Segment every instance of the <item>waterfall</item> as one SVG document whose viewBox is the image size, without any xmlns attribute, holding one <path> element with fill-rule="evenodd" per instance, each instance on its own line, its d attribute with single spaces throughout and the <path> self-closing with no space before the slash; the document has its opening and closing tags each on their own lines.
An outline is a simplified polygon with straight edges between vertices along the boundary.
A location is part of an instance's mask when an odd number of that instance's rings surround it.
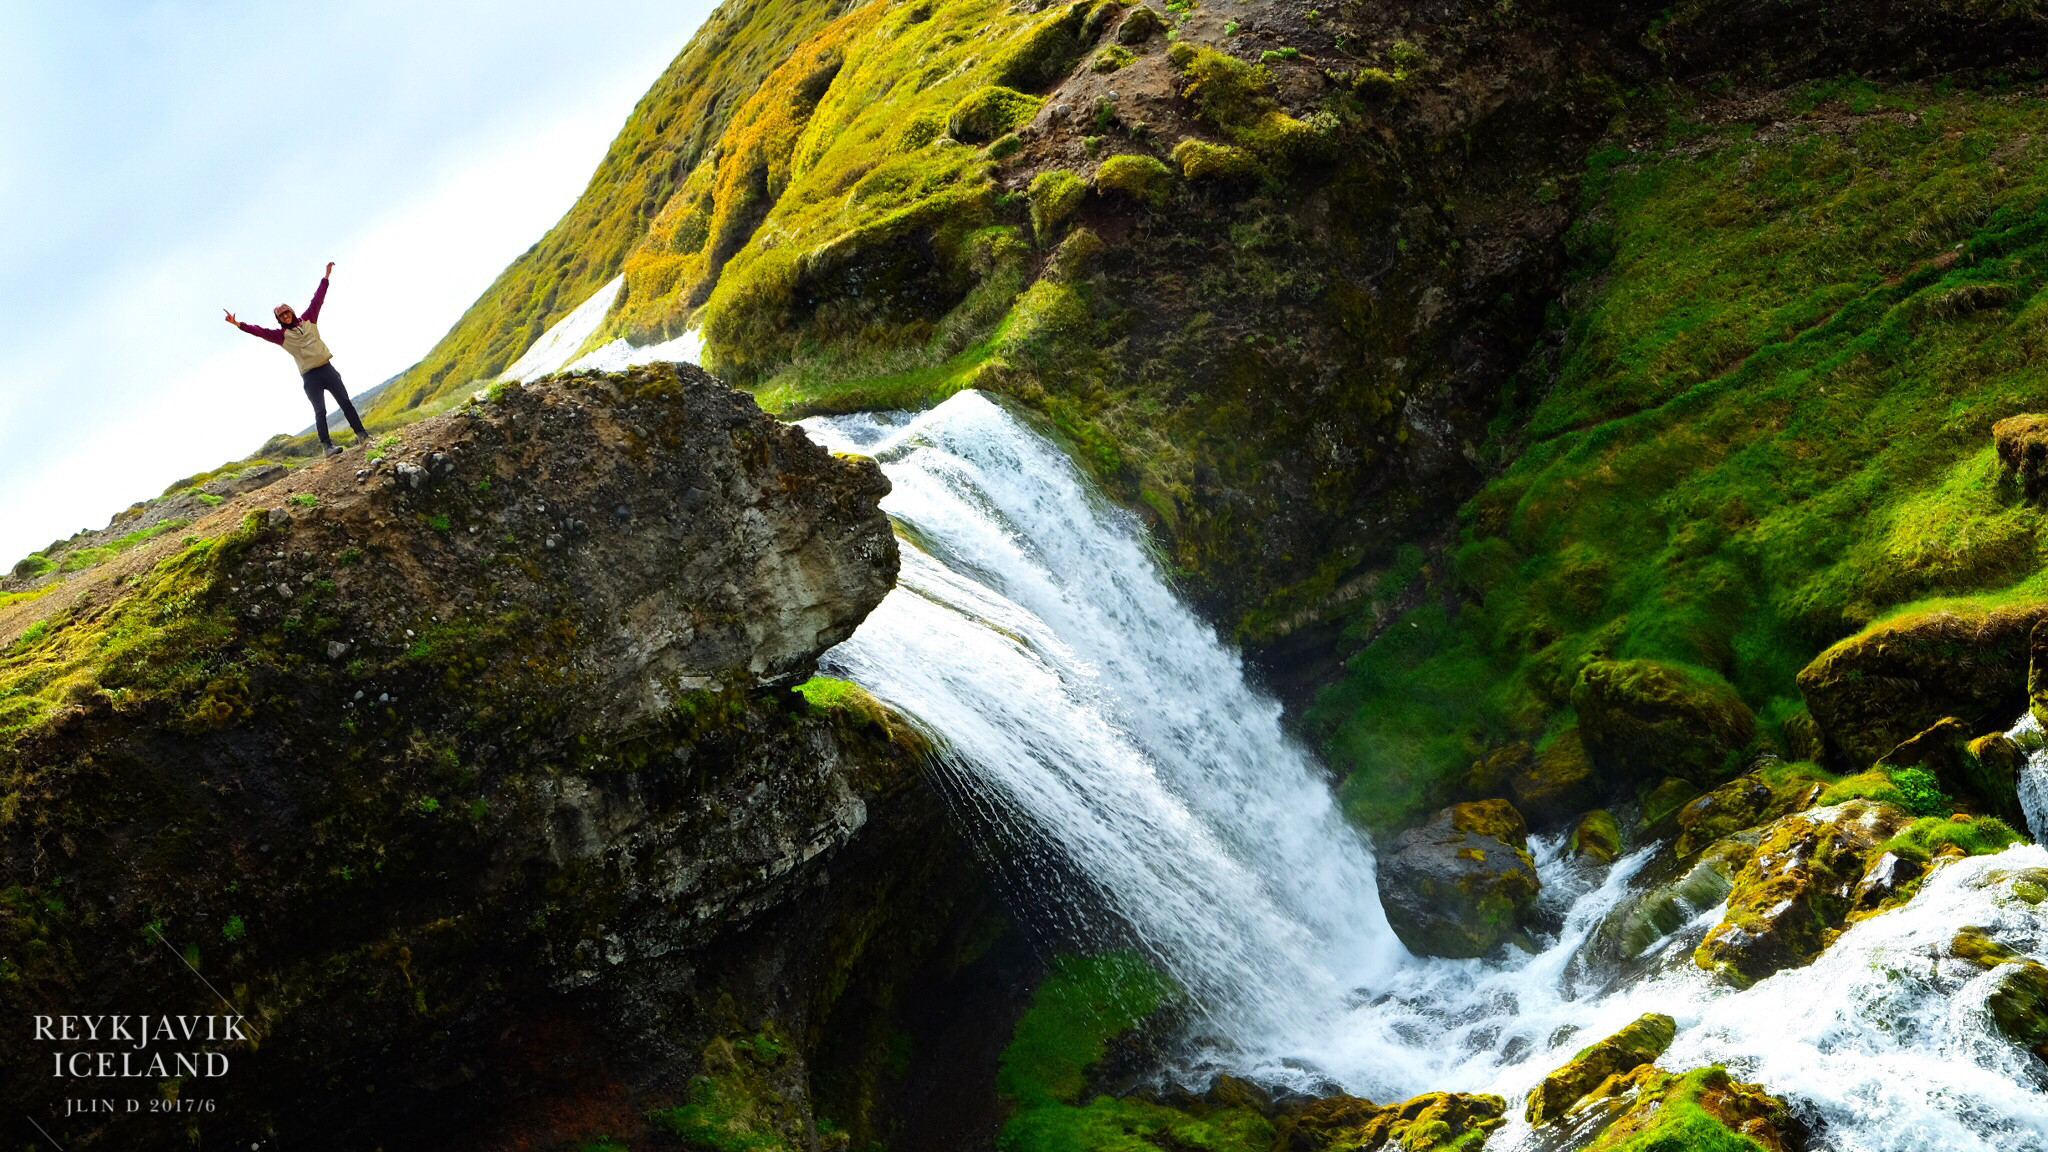
<svg viewBox="0 0 2048 1152">
<path fill-rule="evenodd" d="M 2048 735 L 2030 710 L 2007 733 L 2026 757 L 2021 767 L 2018 782 L 2018 794 L 2030 835 L 2039 842 L 2048 831 Z"/>
<path fill-rule="evenodd" d="M 1996 979 L 1947 952 L 1957 927 L 1977 924 L 2027 955 L 2048 955 L 2048 909 L 2014 897 L 2017 872 L 2048 867 L 2048 853 L 2033 845 L 1939 866 L 1907 906 L 1855 924 L 1816 962 L 1735 991 L 1693 966 L 1690 952 L 1724 909 L 1712 908 L 1648 948 L 1625 972 L 1590 973 L 1581 947 L 1629 895 L 1650 848 L 1601 869 L 1567 857 L 1555 839 L 1532 844 L 1545 896 L 1563 926 L 1534 953 L 1477 960 L 1415 959 L 1397 944 L 1378 903 L 1370 848 L 1337 812 L 1320 766 L 1284 734 L 1277 705 L 1248 686 L 1240 660 L 1172 593 L 1133 519 L 1100 498 L 1059 448 L 986 396 L 966 391 L 923 413 L 811 419 L 804 426 L 829 447 L 875 456 L 895 486 L 883 503 L 904 542 L 900 583 L 851 638 L 825 656 L 825 670 L 861 683 L 935 735 L 952 782 L 985 822 L 1057 851 L 1189 996 L 1198 1018 L 1188 1040 L 1190 1066 L 1225 1067 L 1278 1085 L 1339 1087 L 1383 1102 L 1430 1090 L 1497 1092 L 1511 1099 L 1510 1118 L 1489 1149 L 1542 1148 L 1516 1117 L 1532 1084 L 1583 1047 L 1649 1010 L 1674 1015 L 1680 1032 L 1663 1065 L 1674 1070 L 1718 1062 L 1786 1097 L 1822 1132 L 1816 1146 L 1860 1152 L 2048 1149 L 2048 1069 L 1991 1030 L 1985 1001 Z M 2038 829 L 2048 812 L 2048 755 L 2037 727 L 2027 740 L 2028 819 Z"/>
<path fill-rule="evenodd" d="M 830 447 L 867 453 L 881 461 L 895 488 L 883 504 L 905 537 L 900 584 L 851 639 L 827 654 L 826 670 L 859 682 L 939 735 L 961 785 L 985 811 L 1059 848 L 1223 1035 L 1254 1036 L 1291 1032 L 1340 1003 L 1346 990 L 1399 955 L 1377 899 L 1371 855 L 1361 836 L 1341 818 L 1318 766 L 1282 732 L 1278 705 L 1248 688 L 1239 659 L 1168 589 L 1133 520 L 1095 495 L 1062 452 L 982 394 L 967 391 L 904 423 L 864 416 L 807 422 L 807 429 Z"/>
</svg>

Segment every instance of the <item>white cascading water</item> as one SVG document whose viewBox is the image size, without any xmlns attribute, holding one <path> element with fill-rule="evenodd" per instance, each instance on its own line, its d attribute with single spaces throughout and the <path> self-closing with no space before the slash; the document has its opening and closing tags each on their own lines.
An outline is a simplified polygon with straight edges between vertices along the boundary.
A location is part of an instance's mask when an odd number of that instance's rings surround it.
<svg viewBox="0 0 2048 1152">
<path fill-rule="evenodd" d="M 828 446 L 875 455 L 895 485 L 884 506 L 907 538 L 898 588 L 826 662 L 830 670 L 856 680 L 939 735 L 963 785 L 988 813 L 1058 847 L 1204 1011 L 1209 1027 L 1227 1036 L 1254 1036 L 1298 1030 L 1363 980 L 1396 964 L 1399 954 L 1377 900 L 1370 851 L 1342 818 L 1308 754 L 1283 736 L 1278 705 L 1248 690 L 1240 662 L 1166 588 L 1130 519 L 1092 493 L 1062 452 L 979 392 L 965 392 L 902 425 L 866 415 L 805 423 Z"/>
<path fill-rule="evenodd" d="M 1514 1101 L 1579 1048 L 1648 1010 L 1673 1014 L 1681 1026 L 1665 1067 L 1721 1063 L 1785 1096 L 1820 1128 L 1820 1147 L 1860 1150 L 2048 1149 L 2048 1103 L 2039 1062 L 1991 1031 L 1983 1001 L 1996 977 L 1946 955 L 1957 927 L 1978 924 L 2009 946 L 2039 957 L 2048 946 L 2048 912 L 2013 896 L 2013 872 L 2048 866 L 2048 852 L 2030 845 L 1941 867 L 1906 907 L 1859 923 L 1812 965 L 1778 974 L 1742 992 L 1723 987 L 1689 962 L 1691 948 L 1722 911 L 1716 907 L 1643 950 L 1624 974 L 1588 965 L 1580 946 L 1626 898 L 1647 850 L 1600 871 L 1566 859 L 1555 842 L 1534 845 L 1547 899 L 1563 911 L 1563 930 L 1536 955 L 1469 961 L 1412 958 L 1394 939 L 1378 903 L 1370 849 L 1338 814 L 1315 761 L 1282 733 L 1278 706 L 1246 685 L 1241 664 L 1167 587 L 1132 518 L 1102 501 L 1059 449 L 984 395 L 967 391 L 918 416 L 854 416 L 805 422 L 827 446 L 876 456 L 895 486 L 884 505 L 905 538 L 900 586 L 825 663 L 913 717 L 939 738 L 956 785 L 984 818 L 1056 848 L 1190 996 L 1199 1014 L 1190 1060 L 1293 1086 L 1332 1085 L 1382 1101 L 1429 1090 L 1496 1091 Z M 1534 1146 L 1514 1118 L 1489 1147 Z M 2048 781 L 2048 751 L 2029 770 Z"/>
</svg>

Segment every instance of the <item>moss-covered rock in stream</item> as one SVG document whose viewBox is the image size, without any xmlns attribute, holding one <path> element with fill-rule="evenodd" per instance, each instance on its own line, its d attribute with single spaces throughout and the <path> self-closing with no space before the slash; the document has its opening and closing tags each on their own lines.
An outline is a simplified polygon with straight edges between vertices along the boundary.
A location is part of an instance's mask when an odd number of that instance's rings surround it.
<svg viewBox="0 0 2048 1152">
<path fill-rule="evenodd" d="M 1744 986 L 1783 968 L 1805 965 L 1831 944 L 1855 906 L 1858 884 L 1882 854 L 1884 845 L 1914 824 L 1910 814 L 1894 805 L 1867 800 L 1853 800 L 1839 805 L 1787 815 L 1766 828 L 1753 858 L 1737 874 L 1724 918 L 1704 939 L 1694 954 L 1698 965 Z"/>
<path fill-rule="evenodd" d="M 2048 613 L 2048 605 L 2030 604 L 1979 611 L 1945 610 L 1909 613 L 1874 625 L 1824 651 L 1798 674 L 1799 690 L 1828 739 L 1854 769 L 1871 765 L 1902 743 L 1949 717 L 1960 717 L 1972 733 L 2007 725 L 2027 706 L 2028 635 Z"/>
<path fill-rule="evenodd" d="M 1597 1131 L 1583 1152 L 1802 1152 L 1806 1145 L 1804 1129 L 1784 1101 L 1756 1085 L 1737 1081 L 1720 1065 L 1681 1073 L 1669 1073 L 1652 1064 L 1644 1064 L 1606 1081 L 1584 1100 L 1570 1117 L 1576 1131 Z"/>
<path fill-rule="evenodd" d="M 1488 953 L 1520 932 L 1541 888 L 1527 845 L 1527 828 L 1519 813 L 1504 799 L 1457 804 L 1438 813 L 1432 820 L 1397 837 L 1379 858 L 1378 881 L 1381 898 L 1394 931 L 1412 951 L 1425 955 L 1469 957 Z"/>
<path fill-rule="evenodd" d="M 816 1027 L 852 1020 L 876 1001 L 847 988 L 886 988 L 920 971 L 975 894 L 976 869 L 920 782 L 924 743 L 870 699 L 789 691 L 888 591 L 897 557 L 873 463 L 837 458 L 700 372 L 663 367 L 506 390 L 463 411 L 418 423 L 374 460 L 341 456 L 224 503 L 185 546 L 149 545 L 68 589 L 69 599 L 0 652 L 1 888 L 20 895 L 0 921 L 9 967 L 0 1002 L 21 1016 L 147 1004 L 167 1013 L 213 1010 L 189 963 L 250 1017 L 262 1045 L 230 1052 L 235 1072 L 210 1088 L 229 1124 L 208 1134 L 373 1147 L 492 1127 L 534 1136 L 595 1098 L 662 1106 L 681 1097 L 711 1038 L 783 1028 L 799 1079 L 815 1071 Z M 38 1109 L 53 1087 L 26 1032 L 3 1038 L 9 1098 Z M 161 1115 L 106 1118 L 107 1139 L 162 1145 Z"/>
<path fill-rule="evenodd" d="M 1999 1032 L 2013 1042 L 2048 1061 L 2048 968 L 1993 939 L 1981 929 L 1966 926 L 1958 931 L 1949 950 L 1958 958 L 1996 973 L 1994 985 L 1984 1004 Z"/>
<path fill-rule="evenodd" d="M 1754 735 L 1754 716 L 1733 687 L 1716 676 L 1674 664 L 1645 660 L 1593 662 L 1582 669 L 1570 696 L 1588 752 L 1609 776 L 1635 780 L 1647 774 L 1680 776 L 1704 788 L 1725 780 L 1737 768 L 1741 752 Z"/>
<path fill-rule="evenodd" d="M 1586 857 L 1600 863 L 1612 863 L 1621 854 L 1623 843 L 1619 823 L 1612 813 L 1605 810 L 1595 810 L 1584 815 L 1575 825 L 1568 844 L 1568 849 L 1572 854 Z"/>
<path fill-rule="evenodd" d="M 1686 804 L 1677 815 L 1679 834 L 1674 847 L 1680 859 L 1688 859 L 1711 844 L 1745 830 L 1774 822 L 1782 816 L 1814 806 L 1832 780 L 1812 765 L 1780 763 L 1746 774 Z"/>
<path fill-rule="evenodd" d="M 1340 1095 L 1316 1100 L 1278 1121 L 1274 1152 L 1361 1152 L 1368 1149 L 1397 1148 L 1407 1152 L 1474 1152 L 1485 1145 L 1488 1135 L 1505 1121 L 1506 1100 L 1490 1094 L 1429 1093 L 1398 1104 L 1381 1106 L 1360 1098 Z"/>
<path fill-rule="evenodd" d="M 1615 1034 L 1576 1053 L 1569 1063 L 1548 1075 L 1530 1092 L 1524 1114 L 1531 1126 L 1541 1126 L 1557 1119 L 1610 1078 L 1658 1060 L 1676 1035 L 1676 1021 L 1668 1015 L 1649 1013 L 1635 1020 Z"/>
</svg>

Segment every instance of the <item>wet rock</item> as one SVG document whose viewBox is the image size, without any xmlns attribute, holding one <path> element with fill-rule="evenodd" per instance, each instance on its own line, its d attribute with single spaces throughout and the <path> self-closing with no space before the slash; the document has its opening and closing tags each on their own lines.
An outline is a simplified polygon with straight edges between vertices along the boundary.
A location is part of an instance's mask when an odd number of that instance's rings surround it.
<svg viewBox="0 0 2048 1152">
<path fill-rule="evenodd" d="M 1704 939 L 1694 954 L 1697 964 L 1738 985 L 1746 985 L 1782 969 L 1807 964 L 1831 943 L 1854 906 L 1855 890 L 1877 858 L 1879 846 L 1912 823 L 1914 817 L 1894 804 L 1853 799 L 1845 803 L 1786 816 L 1765 829 L 1755 855 L 1737 875 L 1724 919 Z"/>
<path fill-rule="evenodd" d="M 1395 1105 L 1383 1106 L 1352 1096 L 1333 1096 L 1310 1103 L 1294 1116 L 1282 1118 L 1276 1125 L 1275 1152 L 1351 1152 L 1368 1149 L 1397 1148 L 1409 1152 L 1445 1152 L 1478 1148 L 1488 1134 L 1505 1120 L 1506 1100 L 1495 1095 L 1431 1093 Z"/>
<path fill-rule="evenodd" d="M 1710 674 L 1667 663 L 1647 660 L 1597 661 L 1584 667 L 1572 692 L 1572 704 L 1579 718 L 1579 731 L 1595 764 L 1611 779 L 1643 779 L 1658 773 L 1680 776 L 1701 787 L 1711 787 L 1730 777 L 1738 765 L 1740 753 L 1754 735 L 1754 715 L 1731 686 Z"/>
<path fill-rule="evenodd" d="M 1762 1148 L 1763 1152 L 1800 1152 L 1805 1146 L 1804 1131 L 1785 1102 L 1759 1086 L 1735 1080 L 1721 1065 L 1675 1074 L 1646 1063 L 1604 1082 L 1571 1113 L 1575 1131 L 1596 1130 L 1598 1135 L 1582 1147 L 1588 1152 L 1687 1152 L 1710 1149 Z"/>
<path fill-rule="evenodd" d="M 1686 805 L 1702 794 L 1702 787 L 1682 777 L 1673 776 L 1664 778 L 1643 794 L 1641 802 L 1640 829 L 1645 837 L 1660 838 L 1670 836 L 1675 825 L 1675 818 Z"/>
<path fill-rule="evenodd" d="M 1577 729 L 1563 731 L 1538 753 L 1526 760 L 1510 777 L 1509 785 L 1516 808 L 1539 827 L 1555 827 L 1600 801 L 1602 790 L 1600 780 Z"/>
<path fill-rule="evenodd" d="M 1992 428 L 1994 442 L 2005 478 L 2018 484 L 2029 499 L 2038 499 L 2048 486 L 2048 414 L 2020 414 L 1998 421 Z"/>
<path fill-rule="evenodd" d="M 1926 864 L 1910 856 L 1885 851 L 1873 861 L 1857 884 L 1852 896 L 1851 907 L 1857 911 L 1875 911 L 1890 901 L 1925 872 Z"/>
<path fill-rule="evenodd" d="M 1674 848 L 1681 859 L 1688 858 L 1712 843 L 1742 830 L 1769 823 L 1785 815 L 1811 807 L 1826 786 L 1821 781 L 1799 776 L 1774 780 L 1768 771 L 1753 771 L 1687 803 L 1676 815 L 1680 832 Z"/>
<path fill-rule="evenodd" d="M 1966 926 L 1958 930 L 1950 945 L 1952 955 L 1984 969 L 1992 969 L 2006 963 L 2023 959 L 2021 954 L 1991 938 L 1984 929 L 1974 926 Z"/>
<path fill-rule="evenodd" d="M 1642 955 L 1644 951 L 1725 900 L 1733 888 L 1734 879 L 1755 852 L 1754 844 L 1731 838 L 1706 847 L 1690 869 L 1676 879 L 1652 887 L 1618 907 L 1605 918 L 1593 934 L 1590 951 L 1611 963 L 1626 962 Z"/>
<path fill-rule="evenodd" d="M 1669 1046 L 1675 1036 L 1676 1022 L 1671 1016 L 1649 1012 L 1606 1039 L 1579 1051 L 1568 1064 L 1549 1074 L 1530 1094 L 1524 1113 L 1531 1126 L 1541 1126 L 1555 1120 L 1608 1079 L 1654 1062 Z"/>
<path fill-rule="evenodd" d="M 1944 610 L 1914 613 L 1875 624 L 1825 650 L 1797 676 L 1800 692 L 1833 748 L 1859 771 L 1946 717 L 1959 717 L 1978 730 L 2008 724 L 2027 702 L 2029 635 L 2048 615 L 2048 604 L 2030 604 L 1985 611 Z"/>
<path fill-rule="evenodd" d="M 1504 799 L 1458 804 L 1437 813 L 1428 823 L 1400 834 L 1381 859 L 1377 884 L 1391 925 L 1407 947 L 1421 955 L 1475 957 L 1493 950 L 1521 930 L 1541 887 L 1527 845 L 1527 828 L 1519 812 Z"/>
<path fill-rule="evenodd" d="M 1604 810 L 1595 810 L 1584 815 L 1575 827 L 1569 845 L 1569 851 L 1576 855 L 1582 855 L 1602 863 L 1612 863 L 1621 853 L 1621 837 L 1618 823 L 1612 814 Z"/>
<path fill-rule="evenodd" d="M 2015 959 L 1998 966 L 2000 971 L 1995 988 L 1986 1001 L 1986 1006 L 2001 1034 L 2044 1059 L 2048 1059 L 2048 967 L 2029 959 Z"/>
</svg>

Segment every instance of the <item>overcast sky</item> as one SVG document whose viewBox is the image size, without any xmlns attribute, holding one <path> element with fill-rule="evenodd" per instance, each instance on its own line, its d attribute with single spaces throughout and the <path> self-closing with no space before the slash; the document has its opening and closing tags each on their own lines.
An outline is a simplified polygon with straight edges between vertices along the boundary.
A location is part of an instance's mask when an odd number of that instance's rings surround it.
<svg viewBox="0 0 2048 1152">
<path fill-rule="evenodd" d="M 0 568 L 192 473 L 247 454 L 274 432 L 300 430 L 311 418 L 292 363 L 280 349 L 227 327 L 221 309 L 261 324 L 280 300 L 302 308 L 328 259 L 338 263 L 320 327 L 351 390 L 360 392 L 414 363 L 496 276 L 570 206 L 633 106 L 712 7 L 711 0 L 365 0 L 253 4 L 227 0 L 0 0 Z"/>
</svg>

